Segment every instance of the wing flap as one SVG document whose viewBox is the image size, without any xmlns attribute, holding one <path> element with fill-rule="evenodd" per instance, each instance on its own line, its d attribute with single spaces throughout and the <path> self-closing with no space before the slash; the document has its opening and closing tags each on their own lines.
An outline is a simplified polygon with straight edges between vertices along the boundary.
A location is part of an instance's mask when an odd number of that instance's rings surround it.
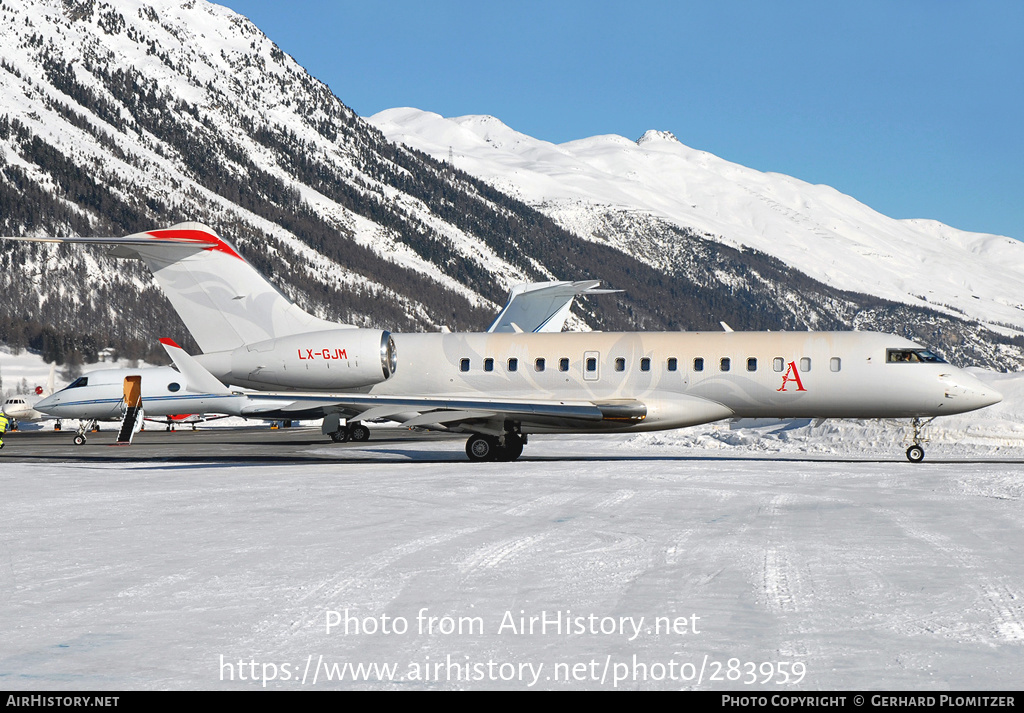
<svg viewBox="0 0 1024 713">
<path fill-rule="evenodd" d="M 498 412 L 490 411 L 430 411 L 403 422 L 401 426 L 406 427 L 433 425 L 439 425 L 476 420 L 486 420 L 498 416 Z"/>
</svg>

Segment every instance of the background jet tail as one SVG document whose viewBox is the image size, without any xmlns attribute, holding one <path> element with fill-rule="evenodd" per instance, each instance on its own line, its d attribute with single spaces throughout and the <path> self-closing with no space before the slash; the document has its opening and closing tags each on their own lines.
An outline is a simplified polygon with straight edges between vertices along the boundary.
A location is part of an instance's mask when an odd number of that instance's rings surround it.
<svg viewBox="0 0 1024 713">
<path fill-rule="evenodd" d="M 161 338 L 160 342 L 178 370 L 184 377 L 190 391 L 221 396 L 232 394 L 231 390 L 216 378 L 190 355 L 185 352 L 179 345 L 169 338 Z"/>
</svg>

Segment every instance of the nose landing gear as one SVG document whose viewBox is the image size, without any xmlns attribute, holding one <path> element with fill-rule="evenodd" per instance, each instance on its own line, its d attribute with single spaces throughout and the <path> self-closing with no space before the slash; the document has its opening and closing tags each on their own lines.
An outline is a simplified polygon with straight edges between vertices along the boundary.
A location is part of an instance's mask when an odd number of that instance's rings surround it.
<svg viewBox="0 0 1024 713">
<path fill-rule="evenodd" d="M 923 428 L 932 421 L 934 417 L 922 422 L 919 417 L 914 417 L 911 424 L 912 432 L 911 440 L 913 444 L 907 449 L 906 454 L 907 459 L 912 463 L 919 463 L 924 460 L 925 452 L 921 445 L 921 441 L 927 442 L 927 439 L 922 439 Z"/>
<path fill-rule="evenodd" d="M 923 448 L 919 445 L 916 444 L 909 447 L 906 452 L 906 455 L 909 461 L 913 463 L 920 463 L 923 459 L 925 454 Z"/>
<path fill-rule="evenodd" d="M 83 445 L 87 442 L 86 431 L 98 432 L 99 428 L 97 420 L 94 419 L 90 421 L 80 421 L 74 439 L 75 445 Z"/>
</svg>

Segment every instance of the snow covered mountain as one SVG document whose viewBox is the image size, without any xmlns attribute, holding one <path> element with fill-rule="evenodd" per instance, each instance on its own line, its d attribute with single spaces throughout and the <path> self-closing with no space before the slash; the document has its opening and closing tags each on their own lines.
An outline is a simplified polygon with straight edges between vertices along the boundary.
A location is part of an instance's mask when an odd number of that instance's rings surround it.
<svg viewBox="0 0 1024 713">
<path fill-rule="evenodd" d="M 445 168 L 390 145 L 241 15 L 202 0 L 128 0 L 114 4 L 89 0 L 8 0 L 0 5 L 0 215 L 4 234 L 123 234 L 191 219 L 206 221 L 308 308 L 344 322 L 388 324 L 394 328 L 485 325 L 511 283 L 539 277 L 532 264 L 500 255 L 506 247 L 483 234 L 526 240 L 523 216 L 495 205 L 469 183 L 446 175 Z M 147 323 L 140 329 L 151 333 L 153 322 L 174 320 L 148 276 L 131 263 L 113 263 L 94 253 L 4 245 L 1 254 L 15 321 L 25 315 L 42 324 L 105 331 L 135 317 Z"/>
<path fill-rule="evenodd" d="M 931 220 L 893 220 L 826 185 L 813 185 L 782 174 L 763 173 L 685 146 L 669 132 L 649 131 L 636 142 L 609 134 L 557 145 L 522 135 L 491 116 L 444 117 L 414 108 L 386 110 L 368 119 L 390 138 L 453 164 L 536 207 L 570 231 L 587 238 L 610 243 L 662 269 L 669 269 L 679 259 L 668 242 L 607 228 L 611 218 L 654 223 L 666 221 L 731 246 L 761 251 L 828 285 L 971 318 L 1018 335 L 1024 328 L 1024 243 L 1006 237 L 964 232 Z"/>
<path fill-rule="evenodd" d="M 120 235 L 192 219 L 210 224 L 293 299 L 323 318 L 402 331 L 485 328 L 513 283 L 553 279 L 598 279 L 624 293 L 587 300 L 578 310 L 578 329 L 717 329 L 721 319 L 738 329 L 864 328 L 900 333 L 933 346 L 958 363 L 1018 369 L 1024 364 L 1024 311 L 1013 297 L 995 288 L 1020 264 L 1008 240 L 979 237 L 974 242 L 949 229 L 923 226 L 917 234 L 952 247 L 944 252 L 960 278 L 929 284 L 935 261 L 912 272 L 889 264 L 890 254 L 913 256 L 913 247 L 866 240 L 873 223 L 860 218 L 860 248 L 838 249 L 851 241 L 847 198 L 782 177 L 757 174 L 652 134 L 639 144 L 608 136 L 557 147 L 519 135 L 492 119 L 445 120 L 418 112 L 395 112 L 375 121 L 413 149 L 394 143 L 354 113 L 243 16 L 203 0 L 1 0 L 0 5 L 0 234 Z M 107 259 L 102 252 L 4 242 L 0 244 L 0 342 L 40 349 L 56 360 L 86 358 L 107 344 L 143 357 L 161 335 L 190 343 L 182 325 L 141 265 Z M 425 124 L 431 157 L 394 127 Z M 834 222 L 828 223 L 820 206 L 832 206 Z M 889 286 L 902 271 L 903 290 Z"/>
</svg>

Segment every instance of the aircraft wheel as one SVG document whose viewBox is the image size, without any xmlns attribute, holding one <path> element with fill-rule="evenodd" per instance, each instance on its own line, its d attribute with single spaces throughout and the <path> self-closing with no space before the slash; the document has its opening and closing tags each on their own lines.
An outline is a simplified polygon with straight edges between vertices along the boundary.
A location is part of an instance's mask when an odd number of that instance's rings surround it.
<svg viewBox="0 0 1024 713">
<path fill-rule="evenodd" d="M 516 435 L 510 433 L 505 436 L 505 446 L 498 449 L 497 460 L 503 462 L 509 462 L 517 460 L 521 456 L 524 446 L 523 440 Z"/>
<path fill-rule="evenodd" d="M 83 434 L 79 434 L 74 437 L 74 443 L 79 446 L 84 445 L 87 440 Z"/>
<path fill-rule="evenodd" d="M 349 432 L 345 429 L 341 429 L 331 433 L 330 436 L 332 440 L 337 443 L 341 443 L 346 442 L 349 438 Z"/>
<path fill-rule="evenodd" d="M 368 427 L 360 424 L 351 427 L 350 432 L 350 440 L 357 442 L 364 442 L 370 440 L 370 431 Z"/>
<path fill-rule="evenodd" d="M 499 450 L 497 439 L 489 435 L 476 434 L 469 438 L 466 448 L 466 453 L 471 461 L 478 462 L 492 461 L 497 458 Z"/>
<path fill-rule="evenodd" d="M 913 463 L 920 463 L 924 458 L 925 453 L 922 447 L 915 444 L 908 448 L 906 452 L 906 455 L 909 461 Z"/>
</svg>

